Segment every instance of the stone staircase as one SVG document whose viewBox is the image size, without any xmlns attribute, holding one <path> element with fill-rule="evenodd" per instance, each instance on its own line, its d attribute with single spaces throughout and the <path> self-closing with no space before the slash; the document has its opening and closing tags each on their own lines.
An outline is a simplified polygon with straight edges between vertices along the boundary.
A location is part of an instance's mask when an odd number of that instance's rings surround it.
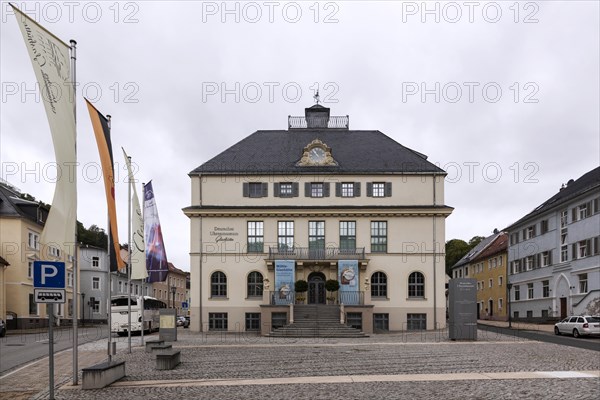
<svg viewBox="0 0 600 400">
<path fill-rule="evenodd" d="M 354 338 L 369 337 L 366 334 L 359 330 L 340 323 L 340 309 L 339 305 L 294 305 L 294 323 L 275 329 L 270 333 L 270 337 L 303 337 L 340 338 Z"/>
</svg>

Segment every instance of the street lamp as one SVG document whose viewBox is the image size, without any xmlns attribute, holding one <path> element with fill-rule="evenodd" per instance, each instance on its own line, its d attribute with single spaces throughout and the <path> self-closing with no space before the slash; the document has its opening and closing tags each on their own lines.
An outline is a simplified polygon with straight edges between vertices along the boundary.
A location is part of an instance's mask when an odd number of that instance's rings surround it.
<svg viewBox="0 0 600 400">
<path fill-rule="evenodd" d="M 511 283 L 507 283 L 508 297 L 508 315 L 509 329 L 513 328 L 512 327 L 511 305 L 511 291 L 512 285 Z"/>
</svg>

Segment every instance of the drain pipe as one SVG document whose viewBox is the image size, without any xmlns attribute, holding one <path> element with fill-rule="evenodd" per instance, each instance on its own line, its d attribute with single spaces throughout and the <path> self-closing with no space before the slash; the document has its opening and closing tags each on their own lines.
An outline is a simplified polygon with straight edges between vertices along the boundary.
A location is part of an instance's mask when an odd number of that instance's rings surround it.
<svg viewBox="0 0 600 400">
<path fill-rule="evenodd" d="M 437 202 L 436 195 L 436 174 L 434 171 L 433 176 L 433 204 L 434 208 L 433 217 L 433 284 L 434 290 L 433 294 L 434 310 L 434 329 L 438 328 L 437 327 L 437 274 L 436 272 L 437 266 L 436 257 L 437 259 L 436 248 L 436 218 L 435 207 Z"/>
</svg>

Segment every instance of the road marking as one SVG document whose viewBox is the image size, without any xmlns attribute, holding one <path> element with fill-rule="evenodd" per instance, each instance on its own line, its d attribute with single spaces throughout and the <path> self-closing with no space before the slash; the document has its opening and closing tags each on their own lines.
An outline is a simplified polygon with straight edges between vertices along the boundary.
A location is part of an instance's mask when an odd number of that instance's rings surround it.
<svg viewBox="0 0 600 400">
<path fill-rule="evenodd" d="M 196 379 L 174 380 L 126 381 L 113 383 L 109 388 L 143 387 L 170 387 L 229 386 L 299 384 L 327 384 L 350 383 L 391 382 L 424 382 L 478 380 L 546 379 L 591 378 L 596 379 L 600 378 L 600 370 L 594 371 L 530 371 L 516 372 L 482 373 L 477 372 L 469 373 L 425 374 L 370 375 L 313 376 L 252 379 Z M 65 384 L 61 389 L 80 389 L 80 387 Z"/>
</svg>

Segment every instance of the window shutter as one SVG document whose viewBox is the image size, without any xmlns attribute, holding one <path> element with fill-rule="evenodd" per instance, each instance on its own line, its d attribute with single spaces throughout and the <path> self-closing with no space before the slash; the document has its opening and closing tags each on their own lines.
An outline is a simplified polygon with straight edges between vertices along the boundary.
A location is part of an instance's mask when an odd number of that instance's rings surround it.
<svg viewBox="0 0 600 400">
<path fill-rule="evenodd" d="M 355 182 L 357 183 L 354 183 L 354 197 L 360 197 L 361 195 L 361 184 L 359 182 Z"/>
<path fill-rule="evenodd" d="M 592 208 L 593 202 L 591 201 L 587 203 L 586 212 L 586 217 L 589 217 L 592 213 Z"/>
<path fill-rule="evenodd" d="M 535 237 L 537 233 L 537 224 L 533 225 L 533 237 Z"/>
<path fill-rule="evenodd" d="M 341 185 L 343 185 L 339 182 L 335 183 L 335 196 L 337 197 L 341 197 Z"/>
<path fill-rule="evenodd" d="M 299 195 L 299 183 L 297 182 L 293 182 L 292 185 L 292 196 L 294 197 L 298 197 Z"/>
<path fill-rule="evenodd" d="M 243 183 L 243 197 L 249 197 L 249 183 Z"/>
<path fill-rule="evenodd" d="M 274 187 L 273 192 L 274 197 L 280 197 L 280 183 L 274 183 L 273 186 Z"/>
<path fill-rule="evenodd" d="M 576 207 L 572 209 L 572 222 L 578 221 L 577 220 L 577 207 Z"/>
<path fill-rule="evenodd" d="M 385 185 L 385 196 L 387 197 L 391 197 L 392 195 L 392 183 L 390 182 L 386 182 Z"/>
<path fill-rule="evenodd" d="M 577 259 L 577 243 L 573 243 L 572 246 L 572 259 Z"/>
<path fill-rule="evenodd" d="M 595 255 L 600 253 L 599 244 L 599 237 L 594 237 L 593 240 L 593 254 L 590 250 L 590 253 Z"/>
<path fill-rule="evenodd" d="M 368 182 L 367 185 L 367 197 L 372 197 L 373 187 L 372 189 L 373 185 L 372 182 Z"/>
<path fill-rule="evenodd" d="M 534 264 L 534 268 L 538 268 L 541 267 L 541 255 L 542 254 L 538 253 L 535 258 Z"/>
<path fill-rule="evenodd" d="M 330 183 L 326 182 L 324 183 L 323 184 L 323 197 L 329 197 L 330 195 Z"/>
<path fill-rule="evenodd" d="M 522 239 L 525 240 L 526 240 L 527 236 L 526 235 L 526 229 L 523 229 L 522 232 Z"/>
<path fill-rule="evenodd" d="M 554 251 L 550 250 L 548 252 L 548 265 L 552 265 L 552 252 Z"/>
<path fill-rule="evenodd" d="M 268 183 L 262 183 L 262 197 L 268 197 Z"/>
<path fill-rule="evenodd" d="M 597 198 L 593 200 L 593 212 L 594 214 L 599 212 L 600 210 L 600 199 Z"/>
<path fill-rule="evenodd" d="M 305 185 L 305 197 L 311 197 L 311 184 L 310 182 L 306 182 Z"/>
</svg>

